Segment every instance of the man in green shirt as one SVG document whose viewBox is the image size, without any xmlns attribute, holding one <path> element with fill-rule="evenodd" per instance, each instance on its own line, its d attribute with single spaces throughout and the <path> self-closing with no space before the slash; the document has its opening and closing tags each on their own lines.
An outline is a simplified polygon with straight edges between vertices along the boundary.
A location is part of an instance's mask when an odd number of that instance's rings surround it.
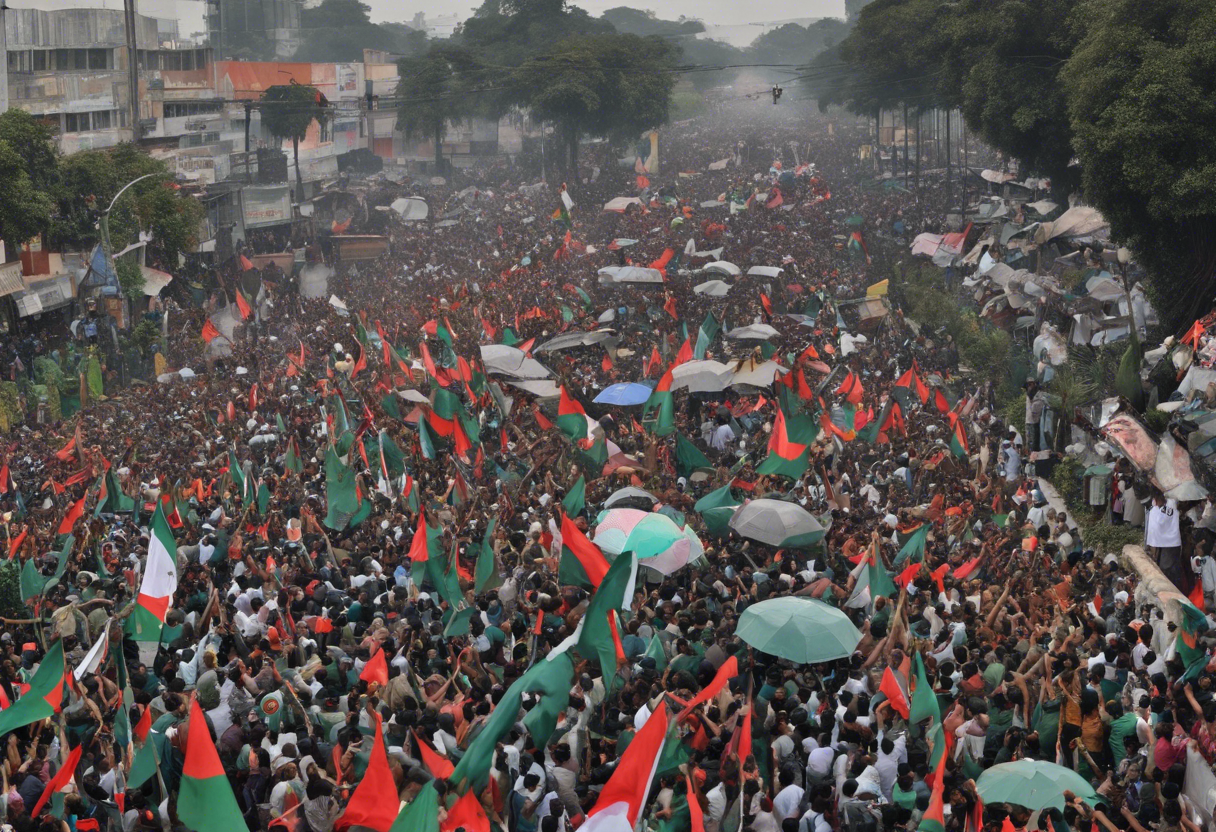
<svg viewBox="0 0 1216 832">
<path fill-rule="evenodd" d="M 1138 719 L 1137 715 L 1133 712 L 1124 712 L 1121 701 L 1113 701 L 1105 707 L 1112 720 L 1109 725 L 1109 743 L 1116 768 L 1128 755 L 1126 748 L 1126 738 L 1135 735 Z"/>
</svg>

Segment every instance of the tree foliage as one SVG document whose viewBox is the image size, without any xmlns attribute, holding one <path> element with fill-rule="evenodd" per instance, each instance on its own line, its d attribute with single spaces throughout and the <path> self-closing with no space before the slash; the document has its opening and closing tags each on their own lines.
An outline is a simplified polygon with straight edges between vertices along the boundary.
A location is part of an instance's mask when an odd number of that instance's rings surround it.
<svg viewBox="0 0 1216 832">
<path fill-rule="evenodd" d="M 492 105 L 478 94 L 482 85 L 491 83 L 470 51 L 460 46 L 436 43 L 424 55 L 399 60 L 399 80 L 396 94 L 400 101 L 397 126 L 406 136 L 430 138 L 434 144 L 436 165 L 442 164 L 442 143 L 449 123 L 459 123 L 480 112 L 490 113 Z"/>
<path fill-rule="evenodd" d="M 675 68 L 676 49 L 665 40 L 655 37 L 644 38 L 633 35 L 610 34 L 568 38 L 546 53 L 528 60 L 516 72 L 515 85 L 521 92 L 518 100 L 542 119 L 556 122 L 573 155 L 580 137 L 590 135 L 619 139 L 636 137 L 641 131 L 664 124 L 669 118 L 671 96 L 676 80 L 671 70 Z"/>
<path fill-rule="evenodd" d="M 178 253 L 195 247 L 203 210 L 198 200 L 180 195 L 164 162 L 154 159 L 130 144 L 123 144 L 112 148 L 80 152 L 60 159 L 51 191 L 55 206 L 49 233 L 51 248 L 59 250 L 87 250 L 99 241 L 97 218 L 124 185 L 146 174 L 161 174 L 137 183 L 123 193 L 111 212 L 109 223 L 111 242 L 117 250 L 138 240 L 140 231 L 151 232 L 150 250 L 165 264 L 175 267 Z"/>
<path fill-rule="evenodd" d="M 308 129 L 314 121 L 323 126 L 329 116 L 323 97 L 315 87 L 292 83 L 268 87 L 259 101 L 259 110 L 263 124 L 276 138 L 292 140 L 298 190 L 303 188 L 298 145 L 306 136 Z"/>
<path fill-rule="evenodd" d="M 1082 164 L 1084 194 L 1110 220 L 1113 237 L 1126 242 L 1152 274 L 1158 308 L 1180 328 L 1212 305 L 1211 279 L 1216 269 L 1216 133 L 1211 129 L 1216 115 L 1216 5 L 1204 0 L 1166 0 L 1140 5 L 1122 0 L 1084 4 L 1085 32 L 1063 73 L 1077 154 Z"/>
<path fill-rule="evenodd" d="M 0 238 L 8 244 L 10 257 L 19 245 L 43 232 L 49 226 L 54 205 L 46 190 L 54 181 L 57 160 L 48 130 L 23 111 L 14 109 L 0 115 L 0 183 Z"/>
<path fill-rule="evenodd" d="M 705 31 L 705 25 L 699 20 L 682 17 L 677 20 L 665 20 L 660 18 L 652 11 L 621 6 L 606 10 L 601 17 L 610 23 L 618 33 L 642 36 L 674 36 L 685 35 L 692 36 Z"/>
<path fill-rule="evenodd" d="M 364 49 L 382 50 L 393 54 L 412 55 L 424 49 L 427 38 L 425 32 L 409 29 L 401 25 L 376 24 L 370 20 L 370 7 L 360 0 L 325 0 L 317 6 L 303 9 L 301 13 L 301 25 L 305 33 L 303 41 L 293 57 L 296 61 L 328 63 L 333 62 L 362 62 Z"/>
</svg>

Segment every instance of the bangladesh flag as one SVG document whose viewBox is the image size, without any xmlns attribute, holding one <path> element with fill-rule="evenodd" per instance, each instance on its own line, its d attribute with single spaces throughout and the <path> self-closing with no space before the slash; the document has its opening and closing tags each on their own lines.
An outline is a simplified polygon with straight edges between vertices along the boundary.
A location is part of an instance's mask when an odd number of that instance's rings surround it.
<svg viewBox="0 0 1216 832">
<path fill-rule="evenodd" d="M 62 641 L 57 641 L 47 652 L 30 682 L 29 690 L 16 702 L 0 711 L 0 736 L 4 735 L 37 721 L 51 717 L 60 709 L 65 678 L 64 658 Z"/>
<path fill-rule="evenodd" d="M 345 529 L 358 512 L 360 505 L 355 472 L 352 468 L 342 463 L 333 445 L 327 448 L 325 463 L 325 486 L 327 502 L 327 513 L 324 519 L 325 525 L 334 530 Z"/>
<path fill-rule="evenodd" d="M 479 792 L 486 786 L 498 744 L 514 727 L 526 693 L 539 693 L 540 698 L 524 717 L 524 725 L 537 748 L 544 747 L 549 741 L 559 716 L 569 704 L 569 692 L 574 673 L 574 667 L 568 651 L 577 637 L 573 635 L 535 664 L 509 687 L 463 755 L 449 779 L 457 788 Z"/>
<path fill-rule="evenodd" d="M 158 503 L 152 518 L 148 551 L 141 584 L 133 614 L 126 620 L 125 631 L 134 641 L 159 642 L 165 618 L 178 582 L 176 545 L 163 510 L 163 504 Z"/>
<path fill-rule="evenodd" d="M 909 722 L 914 725 L 930 718 L 936 725 L 941 723 L 940 705 L 928 680 L 921 654 L 918 652 L 915 656 L 915 687 L 911 700 Z"/>
<path fill-rule="evenodd" d="M 952 412 L 948 414 L 948 420 L 951 431 L 950 447 L 953 454 L 962 459 L 967 459 L 969 455 L 969 445 L 966 434 L 966 431 L 961 419 L 956 413 Z"/>
<path fill-rule="evenodd" d="M 944 790 L 945 762 L 949 755 L 943 753 L 937 762 L 929 805 L 924 814 L 917 828 L 917 832 L 945 832 L 944 813 Z M 944 745 L 944 739 L 940 744 Z"/>
<path fill-rule="evenodd" d="M 212 738 L 202 710 L 197 700 L 192 700 L 188 731 L 187 745 L 177 801 L 177 814 L 185 826 L 194 832 L 230 832 L 247 828 Z"/>
<path fill-rule="evenodd" d="M 389 832 L 440 832 L 438 817 L 439 800 L 433 779 L 421 789 L 411 802 L 402 807 Z"/>
<path fill-rule="evenodd" d="M 497 517 L 491 517 L 481 544 L 475 568 L 475 583 L 474 590 L 477 594 L 498 588 L 503 582 L 498 572 L 493 545 L 493 536 L 497 521 Z"/>
<path fill-rule="evenodd" d="M 1208 629 L 1207 619 L 1199 609 L 1187 600 L 1179 600 L 1182 613 L 1176 641 L 1176 651 L 1185 668 L 1184 681 L 1195 680 L 1207 662 L 1206 651 L 1197 639 Z"/>
<path fill-rule="evenodd" d="M 560 394 L 557 418 L 557 424 L 562 433 L 573 441 L 588 439 L 588 428 L 586 412 L 581 404 L 569 395 L 564 385 L 560 389 Z"/>
<path fill-rule="evenodd" d="M 913 563 L 921 562 L 924 558 L 929 525 L 923 524 L 905 541 L 892 564 L 897 565 L 910 558 Z"/>
<path fill-rule="evenodd" d="M 704 359 L 709 348 L 721 329 L 721 323 L 711 311 L 707 314 L 698 331 L 697 340 L 694 349 L 694 357 L 699 360 Z"/>
<path fill-rule="evenodd" d="M 814 441 L 818 431 L 814 421 L 805 417 L 793 417 L 787 420 L 784 411 L 778 408 L 769 444 L 769 455 L 756 469 L 756 474 L 775 474 L 794 480 L 801 478 L 806 471 L 809 464 L 810 443 Z"/>
<path fill-rule="evenodd" d="M 737 508 L 741 503 L 732 495 L 729 483 L 699 499 L 694 506 L 694 510 L 700 515 L 709 534 L 718 536 L 727 534 L 729 530 L 729 521 Z"/>
<path fill-rule="evenodd" d="M 284 469 L 298 475 L 303 474 L 303 463 L 299 451 L 296 439 L 293 435 L 288 442 L 288 448 L 284 458 Z"/>
<path fill-rule="evenodd" d="M 420 449 L 423 457 L 428 460 L 433 460 L 437 457 L 435 446 L 435 440 L 432 429 L 428 425 L 428 421 L 425 417 L 418 420 L 417 426 Z"/>
<path fill-rule="evenodd" d="M 626 552 L 617 556 L 593 595 L 582 620 L 576 648 L 581 656 L 598 660 L 606 687 L 610 688 L 617 669 L 611 616 L 615 615 L 617 610 L 626 609 L 631 601 L 636 580 L 637 561 L 632 552 Z"/>
<path fill-rule="evenodd" d="M 582 513 L 585 507 L 585 494 L 586 484 L 585 477 L 580 475 L 579 479 L 562 500 L 562 504 L 564 512 L 571 516 L 577 516 Z"/>
<path fill-rule="evenodd" d="M 922 404 L 927 403 L 930 394 L 928 388 L 913 367 L 906 371 L 895 383 L 893 392 L 905 399 L 905 405 L 913 394 L 919 399 Z"/>
<path fill-rule="evenodd" d="M 590 541 L 570 518 L 564 512 L 561 519 L 562 552 L 559 564 L 559 579 L 562 584 L 579 586 L 585 588 L 598 588 L 609 570 L 609 564 L 600 548 Z"/>
<path fill-rule="evenodd" d="M 669 368 L 663 375 L 645 404 L 643 410 L 643 421 L 650 433 L 657 436 L 666 436 L 675 431 L 674 416 L 674 398 L 671 389 L 673 378 L 672 369 Z M 655 415 L 651 417 L 652 411 L 657 411 Z"/>
<path fill-rule="evenodd" d="M 698 469 L 713 467 L 702 451 L 680 433 L 675 432 L 676 440 L 675 453 L 677 470 L 680 476 L 688 477 Z"/>
<path fill-rule="evenodd" d="M 576 449 L 576 459 L 585 472 L 595 472 L 593 478 L 600 476 L 607 461 L 608 455 L 606 438 L 602 437 L 594 442 L 582 441 Z"/>
<path fill-rule="evenodd" d="M 228 472 L 235 491 L 244 505 L 247 501 L 250 489 L 250 484 L 246 482 L 243 470 L 234 449 L 230 449 L 229 467 Z"/>
<path fill-rule="evenodd" d="M 443 323 L 433 320 L 427 321 L 422 328 L 423 332 L 430 338 L 437 338 L 445 343 L 449 348 L 453 348 L 453 341 L 450 329 L 445 318 Z"/>
</svg>

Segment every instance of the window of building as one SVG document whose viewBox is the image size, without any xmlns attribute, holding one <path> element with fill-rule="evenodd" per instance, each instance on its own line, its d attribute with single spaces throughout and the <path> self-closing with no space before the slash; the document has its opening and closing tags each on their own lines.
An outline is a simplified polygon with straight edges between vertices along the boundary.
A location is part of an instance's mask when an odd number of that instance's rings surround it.
<svg viewBox="0 0 1216 832">
<path fill-rule="evenodd" d="M 48 50 L 36 50 L 32 52 L 32 67 L 34 71 L 44 71 L 48 69 Z"/>
<path fill-rule="evenodd" d="M 93 70 L 102 70 L 110 68 L 109 63 L 110 50 L 94 48 L 87 50 L 88 69 Z"/>
<path fill-rule="evenodd" d="M 64 132 L 69 133 L 73 133 L 82 132 L 83 129 L 87 129 L 87 125 L 88 113 L 66 113 L 65 118 Z M 82 128 L 81 124 L 82 116 L 86 127 Z"/>
<path fill-rule="evenodd" d="M 112 125 L 112 115 L 111 111 L 99 111 L 92 114 L 92 129 L 96 130 L 103 129 L 109 129 Z"/>
</svg>

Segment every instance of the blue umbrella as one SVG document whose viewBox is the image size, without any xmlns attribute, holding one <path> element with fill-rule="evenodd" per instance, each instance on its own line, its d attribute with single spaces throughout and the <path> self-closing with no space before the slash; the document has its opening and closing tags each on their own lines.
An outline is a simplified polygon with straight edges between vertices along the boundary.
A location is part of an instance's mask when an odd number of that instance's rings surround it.
<svg viewBox="0 0 1216 832">
<path fill-rule="evenodd" d="M 622 406 L 634 406 L 644 404 L 652 394 L 652 389 L 644 384 L 634 383 L 617 383 L 606 388 L 593 400 L 595 403 Z"/>
</svg>

